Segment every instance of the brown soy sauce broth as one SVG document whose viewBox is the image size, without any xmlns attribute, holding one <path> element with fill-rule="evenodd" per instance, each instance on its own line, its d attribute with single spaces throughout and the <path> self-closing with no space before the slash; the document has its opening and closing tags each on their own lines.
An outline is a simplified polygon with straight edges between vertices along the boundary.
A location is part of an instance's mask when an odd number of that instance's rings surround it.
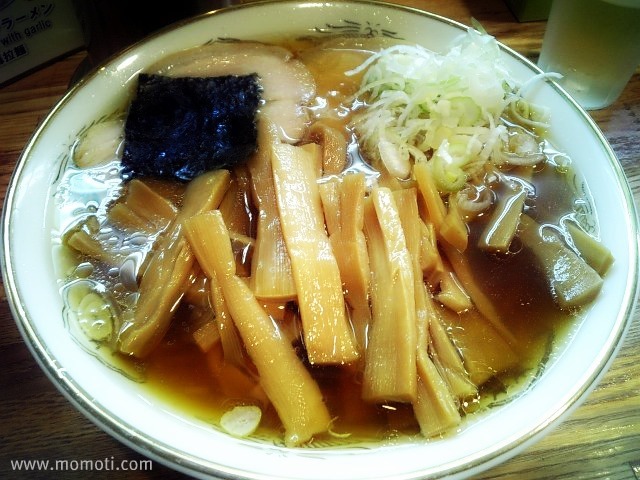
<svg viewBox="0 0 640 480">
<path fill-rule="evenodd" d="M 245 382 L 241 379 L 236 383 L 221 382 L 214 372 L 223 359 L 219 344 L 207 353 L 202 353 L 189 338 L 191 328 L 188 321 L 181 321 L 178 315 L 165 339 L 142 364 L 145 374 L 145 387 L 155 397 L 208 423 L 216 425 L 223 414 L 234 406 L 248 404 L 262 406 L 263 414 L 259 428 L 251 437 L 257 440 L 280 444 L 284 433 L 276 412 L 271 405 L 247 391 Z M 355 445 L 359 443 L 386 442 L 409 436 L 419 438 L 419 430 L 410 404 L 393 404 L 377 405 L 366 402 L 361 398 L 362 365 L 340 366 L 318 366 L 305 364 L 322 390 L 325 402 L 334 419 L 331 429 L 336 436 L 325 434 L 314 439 L 311 446 Z M 301 358 L 305 357 L 300 339 L 297 349 Z M 247 370 L 252 371 L 252 366 L 247 359 Z"/>
<path fill-rule="evenodd" d="M 199 313 L 198 308 L 183 302 L 174 315 L 171 328 L 159 346 L 144 361 L 118 355 L 119 366 L 139 372 L 145 389 L 150 396 L 217 427 L 221 415 L 237 404 L 257 404 L 263 407 L 263 419 L 253 439 L 281 444 L 283 430 L 275 410 L 255 387 L 258 382 L 254 367 L 245 355 L 246 364 L 237 371 L 225 368 L 219 343 L 205 354 L 194 344 L 191 335 L 198 324 L 193 320 Z M 503 256 L 489 255 L 475 247 L 488 215 L 482 215 L 470 223 L 469 248 L 465 254 L 485 292 L 501 315 L 507 327 L 518 339 L 519 365 L 482 385 L 477 398 L 469 399 L 460 406 L 461 411 L 470 413 L 506 401 L 524 388 L 540 373 L 549 354 L 552 343 L 563 336 L 576 319 L 575 313 L 561 311 L 555 306 L 544 278 L 535 268 L 532 256 L 525 250 Z M 371 405 L 361 399 L 362 364 L 343 367 L 319 367 L 306 364 L 321 388 L 329 410 L 335 419 L 331 429 L 337 436 L 325 435 L 314 440 L 313 445 L 354 445 L 360 442 L 396 441 L 401 438 L 421 438 L 410 404 Z M 530 213 L 540 221 L 556 223 L 559 217 L 573 211 L 575 196 L 567 182 L 566 175 L 549 163 L 531 178 L 536 194 L 527 203 Z M 275 317 L 274 321 L 293 338 L 301 359 L 306 360 L 295 305 L 280 305 L 289 314 Z M 354 80 L 342 80 L 336 94 L 326 82 L 327 105 L 340 111 L 334 120 L 346 126 L 349 117 L 335 99 L 354 93 Z M 184 186 L 157 182 L 153 186 L 179 205 Z M 305 52 L 315 44 L 307 40 L 280 43 L 297 52 L 302 60 L 314 57 Z M 236 250 L 239 272 L 250 273 L 250 257 L 245 250 Z M 252 231 L 255 227 L 255 209 L 246 195 L 248 222 Z M 94 271 L 101 274 L 96 279 L 109 287 L 108 269 L 98 264 Z M 352 63 L 360 56 L 349 47 Z M 341 72 L 330 72 L 338 78 Z M 352 153 L 358 150 L 352 145 Z"/>
<path fill-rule="evenodd" d="M 512 332 L 521 338 L 535 338 L 553 330 L 555 324 L 574 318 L 574 314 L 560 311 L 554 302 L 544 275 L 538 270 L 534 256 L 526 249 L 521 246 L 517 237 L 512 244 L 513 251 L 503 255 L 486 253 L 475 247 L 489 217 L 490 211 L 469 223 L 469 249 L 464 253 L 473 267 L 474 274 L 483 286 L 485 293 L 493 299 L 493 303 Z M 535 194 L 528 197 L 525 203 L 525 213 L 535 218 L 542 224 L 558 225 L 562 217 L 572 216 L 575 197 L 567 182 L 567 177 L 572 175 L 571 169 L 565 172 L 548 163 L 538 168 L 529 181 L 534 188 Z"/>
<path fill-rule="evenodd" d="M 469 399 L 460 406 L 461 412 L 470 413 L 499 405 L 520 393 L 541 373 L 554 345 L 560 343 L 576 320 L 577 313 L 560 311 L 554 303 L 544 276 L 536 270 L 533 256 L 525 250 L 502 257 L 487 254 L 475 246 L 486 221 L 485 215 L 470 223 L 470 242 L 466 255 L 484 291 L 491 299 L 509 330 L 517 337 L 519 361 L 517 366 L 491 379 L 480 388 L 478 397 Z M 215 425 L 223 413 L 234 405 L 246 403 L 255 404 L 257 399 L 248 395 L 241 396 L 239 388 L 220 385 L 210 368 L 213 359 L 221 356 L 219 349 L 207 354 L 201 353 L 189 338 L 191 323 L 178 314 L 167 337 L 144 363 L 148 388 L 155 395 Z M 335 420 L 331 430 L 338 434 L 350 434 L 345 439 L 322 437 L 315 440 L 315 445 L 334 444 L 352 445 L 362 442 L 391 442 L 409 438 L 421 438 L 410 404 L 396 404 L 374 405 L 361 400 L 361 364 L 346 367 L 319 367 L 306 364 L 323 391 L 326 403 Z M 553 212 L 570 210 L 574 199 L 566 185 L 563 175 L 559 175 L 551 164 L 531 179 L 537 194 L 530 204 L 530 214 L 537 209 L 545 221 L 552 222 Z M 267 407 L 260 427 L 254 436 L 269 441 L 278 441 L 282 436 L 281 426 L 273 408 Z M 304 358 L 301 336 L 297 343 L 300 356 Z M 225 391 L 234 390 L 237 396 L 224 395 Z M 556 205 L 549 205 L 548 198 Z"/>
</svg>

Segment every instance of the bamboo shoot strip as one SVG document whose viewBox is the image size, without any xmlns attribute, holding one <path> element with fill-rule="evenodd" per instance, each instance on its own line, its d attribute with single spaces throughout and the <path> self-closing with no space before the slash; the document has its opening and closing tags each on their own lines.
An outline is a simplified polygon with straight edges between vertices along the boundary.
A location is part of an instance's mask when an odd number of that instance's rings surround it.
<svg viewBox="0 0 640 480">
<path fill-rule="evenodd" d="M 414 276 L 417 331 L 417 368 L 418 378 L 416 399 L 413 403 L 414 414 L 424 436 L 429 437 L 439 434 L 458 424 L 460 420 L 456 402 L 447 384 L 440 375 L 428 355 L 429 339 L 429 327 L 433 310 L 429 308 L 429 295 L 423 280 L 420 258 L 421 254 L 421 221 L 419 214 L 416 189 L 401 189 L 394 193 L 412 264 Z"/>
<path fill-rule="evenodd" d="M 218 343 L 221 340 L 218 328 L 214 319 L 205 323 L 204 323 L 195 330 L 192 335 L 194 342 L 203 353 L 205 353 L 212 349 L 214 345 Z"/>
<path fill-rule="evenodd" d="M 417 344 L 418 348 L 426 348 L 428 344 L 428 328 L 430 319 L 427 307 L 427 292 L 423 280 L 422 268 L 420 264 L 421 246 L 421 234 L 420 219 L 417 201 L 417 191 L 413 188 L 393 192 L 406 242 L 407 250 L 410 256 L 413 273 L 415 301 L 417 334 Z"/>
<path fill-rule="evenodd" d="M 470 297 L 469 297 L 453 272 L 447 272 L 442 275 L 440 282 L 440 290 L 435 297 L 437 301 L 438 301 L 448 308 L 458 313 L 461 313 L 473 307 Z"/>
<path fill-rule="evenodd" d="M 419 162 L 414 165 L 413 173 L 421 195 L 425 209 L 425 223 L 429 222 L 434 225 L 438 238 L 446 242 L 461 251 L 465 251 L 468 241 L 468 234 L 466 225 L 463 220 L 461 214 L 454 203 L 451 204 L 448 211 L 441 197 L 428 165 L 425 163 Z"/>
<path fill-rule="evenodd" d="M 452 199 L 448 204 L 448 210 L 439 231 L 441 238 L 456 248 L 460 251 L 465 251 L 468 244 L 468 227 L 464 220 L 456 201 Z"/>
<path fill-rule="evenodd" d="M 258 371 L 261 384 L 283 423 L 285 430 L 285 443 L 289 446 L 295 446 L 308 442 L 315 434 L 326 432 L 330 426 L 331 418 L 318 386 L 297 356 L 293 346 L 277 331 L 271 319 L 264 311 L 247 285 L 238 276 L 230 276 L 223 283 L 223 289 L 232 317 L 243 338 L 246 348 Z"/>
<path fill-rule="evenodd" d="M 234 177 L 228 190 L 219 207 L 233 239 L 234 235 L 251 237 L 254 234 L 252 226 L 251 197 L 251 181 L 247 167 L 245 165 L 234 168 Z"/>
<path fill-rule="evenodd" d="M 431 223 L 426 223 L 421 221 L 420 226 L 422 242 L 421 240 L 420 262 L 424 277 L 428 285 L 432 287 L 439 283 L 445 271 L 443 263 L 438 247 L 435 226 Z"/>
<path fill-rule="evenodd" d="M 220 336 L 225 362 L 238 366 L 242 366 L 245 361 L 243 346 L 237 330 L 230 315 L 229 310 L 224 298 L 223 291 L 217 276 L 210 277 L 210 301 L 213 307 L 215 313 L 216 323 Z"/>
<path fill-rule="evenodd" d="M 269 300 L 290 300 L 296 298 L 296 290 L 291 269 L 291 264 L 284 240 L 277 206 L 276 202 L 271 163 L 272 151 L 272 145 L 280 142 L 276 129 L 266 118 L 262 118 L 259 124 L 259 133 L 258 150 L 250 160 L 248 164 L 251 180 L 253 200 L 258 210 L 256 239 L 252 258 L 251 273 L 251 287 L 258 298 Z"/>
<path fill-rule="evenodd" d="M 521 185 L 517 184 L 508 193 L 501 196 L 480 238 L 478 245 L 480 249 L 491 252 L 495 252 L 506 253 L 512 241 L 516 234 L 520 219 L 524 206 L 527 192 Z"/>
<path fill-rule="evenodd" d="M 345 291 L 345 299 L 352 309 L 351 314 L 351 320 L 359 348 L 362 353 L 367 346 L 367 332 L 371 317 L 369 301 L 369 292 L 370 270 L 366 241 L 363 231 L 364 203 L 366 187 L 364 174 L 360 173 L 345 175 L 340 182 L 330 182 L 337 184 L 339 204 L 339 228 L 331 234 L 330 238 L 332 247 L 338 264 Z"/>
<path fill-rule="evenodd" d="M 90 257 L 98 260 L 108 265 L 119 267 L 126 257 L 114 249 L 109 250 L 106 245 L 83 229 L 79 229 L 66 236 L 66 244 L 70 247 L 79 252 Z"/>
<path fill-rule="evenodd" d="M 117 202 L 108 209 L 107 216 L 109 221 L 113 224 L 121 228 L 149 234 L 153 234 L 157 233 L 157 228 L 148 221 L 137 214 L 128 206 L 122 202 Z"/>
<path fill-rule="evenodd" d="M 340 230 L 340 193 L 339 186 L 341 182 L 338 178 L 333 178 L 330 180 L 318 184 L 323 209 L 326 228 L 329 235 L 332 235 Z"/>
<path fill-rule="evenodd" d="M 429 327 L 429 331 L 430 353 L 443 378 L 447 381 L 451 392 L 458 398 L 467 398 L 477 395 L 477 386 L 470 379 L 469 374 L 465 368 L 462 358 L 458 349 L 453 343 L 446 330 L 441 317 L 432 301 L 429 307 L 431 314 L 431 321 Z"/>
<path fill-rule="evenodd" d="M 417 390 L 417 371 L 416 362 L 417 340 L 417 324 L 415 302 L 413 269 L 396 205 L 390 190 L 386 188 L 375 187 L 365 204 L 364 220 L 371 270 L 371 288 L 372 322 L 366 355 L 363 383 L 363 399 L 376 402 L 393 401 L 412 402 L 416 400 Z"/>
<path fill-rule="evenodd" d="M 369 309 L 369 288 L 370 272 L 366 241 L 363 231 L 364 225 L 364 204 L 366 187 L 364 174 L 352 174 L 344 176 L 339 186 L 340 202 L 340 229 L 331 236 L 331 240 L 344 284 L 346 292 L 346 298 L 352 308 Z"/>
<path fill-rule="evenodd" d="M 434 224 L 436 231 L 439 231 L 446 216 L 446 207 L 440 196 L 439 192 L 430 172 L 427 163 L 419 162 L 414 165 L 413 173 L 423 200 L 426 210 L 427 218 L 424 218 L 425 222 L 429 221 Z"/>
<path fill-rule="evenodd" d="M 566 226 L 574 245 L 585 260 L 601 277 L 605 275 L 614 262 L 614 258 L 611 251 L 605 247 L 605 246 L 572 222 L 567 222 Z"/>
<path fill-rule="evenodd" d="M 320 144 L 314 143 L 307 143 L 299 146 L 300 148 L 306 151 L 309 155 L 312 162 L 314 163 L 316 171 L 316 178 L 322 177 L 323 173 L 323 157 L 322 148 Z"/>
<path fill-rule="evenodd" d="M 244 365 L 244 361 L 242 345 L 237 331 L 230 316 L 223 294 L 221 284 L 216 271 L 224 271 L 227 275 L 236 273 L 235 258 L 232 262 L 224 255 L 217 253 L 226 251 L 227 243 L 217 244 L 216 242 L 226 238 L 223 234 L 214 235 L 211 231 L 212 226 L 221 228 L 219 223 L 202 221 L 203 216 L 199 215 L 186 220 L 184 224 L 185 234 L 194 253 L 199 260 L 200 267 L 209 280 L 210 286 L 210 302 L 213 307 L 222 345 L 225 361 L 238 366 Z M 217 270 L 211 266 L 217 263 Z"/>
<path fill-rule="evenodd" d="M 129 182 L 124 202 L 118 202 L 109 207 L 108 216 L 110 220 L 121 227 L 145 232 L 151 234 L 155 234 L 167 227 L 177 214 L 177 209 L 171 202 L 141 180 L 135 179 Z"/>
<path fill-rule="evenodd" d="M 150 353 L 167 331 L 174 311 L 189 284 L 189 279 L 194 261 L 191 250 L 183 234 L 182 223 L 185 219 L 195 214 L 217 208 L 229 185 L 230 173 L 226 170 L 216 170 L 202 175 L 191 181 L 186 190 L 182 208 L 155 247 L 153 255 L 143 275 L 139 289 L 140 294 L 132 320 L 123 325 L 119 333 L 119 348 L 121 352 L 139 357 L 143 357 Z"/>
<path fill-rule="evenodd" d="M 243 280 L 235 274 L 233 256 L 229 235 L 219 210 L 192 217 L 186 223 L 187 235 L 202 269 L 208 274 L 215 274 L 220 282 L 225 300 L 232 318 L 241 336 L 249 356 L 257 369 L 261 385 L 278 414 L 285 428 L 285 443 L 289 446 L 295 446 L 309 441 L 314 435 L 328 430 L 331 419 L 318 386 L 297 355 L 292 345 L 261 306 L 253 293 Z M 209 231 L 210 240 L 204 241 L 198 232 Z"/>
<path fill-rule="evenodd" d="M 178 210 L 173 203 L 161 195 L 142 181 L 136 179 L 129 181 L 127 195 L 124 203 L 137 215 L 147 220 L 159 229 L 163 229 L 167 227 L 177 214 Z"/>
<path fill-rule="evenodd" d="M 522 215 L 519 237 L 524 245 L 535 255 L 546 278 L 551 294 L 559 307 L 565 309 L 571 309 L 585 305 L 592 301 L 598 294 L 602 288 L 603 280 L 598 273 L 559 239 L 558 234 L 553 228 L 544 228 L 527 215 Z"/>
<path fill-rule="evenodd" d="M 442 317 L 448 328 L 455 331 L 456 344 L 462 353 L 465 368 L 472 383 L 479 386 L 489 379 L 518 365 L 519 359 L 516 352 L 477 309 L 473 309 L 460 315 L 442 308 Z"/>
<path fill-rule="evenodd" d="M 418 375 L 417 400 L 413 403 L 414 413 L 420 426 L 421 433 L 427 438 L 444 433 L 460 423 L 461 419 L 456 402 L 450 392 L 447 384 L 442 378 L 426 352 L 420 351 L 418 355 Z"/>
<path fill-rule="evenodd" d="M 352 330 L 347 318 L 339 269 L 326 232 L 314 164 L 304 149 L 286 144 L 275 144 L 273 148 L 272 165 L 277 203 L 284 239 L 290 256 L 293 276 L 298 294 L 298 301 L 303 327 L 305 345 L 309 361 L 313 364 L 343 364 L 355 361 L 359 356 Z"/>
<path fill-rule="evenodd" d="M 517 340 L 504 324 L 499 314 L 490 300 L 475 280 L 472 273 L 471 268 L 463 254 L 450 245 L 443 243 L 441 246 L 444 251 L 446 256 L 450 263 L 452 268 L 460 283 L 464 288 L 475 306 L 480 312 L 504 338 L 512 347 L 517 345 Z"/>
</svg>

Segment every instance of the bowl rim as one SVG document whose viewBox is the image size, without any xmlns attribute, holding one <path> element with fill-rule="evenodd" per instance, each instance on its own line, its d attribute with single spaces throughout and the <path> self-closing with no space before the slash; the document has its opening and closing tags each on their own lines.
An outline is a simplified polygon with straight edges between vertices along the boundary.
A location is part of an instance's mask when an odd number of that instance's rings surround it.
<svg viewBox="0 0 640 480">
<path fill-rule="evenodd" d="M 225 471 L 222 465 L 215 466 L 222 469 L 214 472 L 200 459 L 185 452 L 174 453 L 170 445 L 159 443 L 94 403 L 82 386 L 64 373 L 36 330 L 21 300 L 21 295 L 14 279 L 15 267 L 10 248 L 12 214 L 18 186 L 30 154 L 42 133 L 76 93 L 93 77 L 99 75 L 102 67 L 128 54 L 150 40 L 162 36 L 169 31 L 200 21 L 206 18 L 241 9 L 254 9 L 271 4 L 307 4 L 318 5 L 318 2 L 299 0 L 280 0 L 276 2 L 264 0 L 258 2 L 231 6 L 197 15 L 177 22 L 160 30 L 110 57 L 68 90 L 40 123 L 28 141 L 16 165 L 8 186 L 2 213 L 2 256 L 0 261 L 7 300 L 19 331 L 34 358 L 58 390 L 87 418 L 103 430 L 129 447 L 152 459 L 184 473 L 203 477 L 219 472 L 233 478 L 273 478 L 267 476 L 257 475 L 247 477 L 247 472 Z M 632 314 L 639 295 L 638 280 L 640 234 L 638 232 L 638 216 L 630 187 L 615 153 L 595 121 L 557 83 L 551 82 L 552 87 L 560 93 L 578 113 L 603 147 L 616 176 L 623 187 L 623 197 L 630 214 L 630 228 L 635 236 L 629 243 L 630 257 L 633 262 L 629 266 L 627 289 L 624 295 L 624 301 L 617 315 L 615 334 L 608 339 L 606 351 L 601 352 L 602 358 L 591 372 L 589 378 L 563 407 L 547 418 L 525 436 L 492 451 L 490 456 L 478 456 L 474 462 L 454 465 L 439 474 L 458 475 L 470 468 L 488 468 L 506 459 L 504 455 L 525 447 L 536 441 L 575 409 L 585 397 L 597 384 L 612 363 L 632 322 Z M 376 6 L 415 14 L 450 25 L 463 31 L 470 27 L 460 22 L 420 9 L 386 2 L 367 0 L 329 1 L 321 3 L 323 7 L 341 4 Z M 500 49 L 533 71 L 541 73 L 540 69 L 525 57 L 509 47 L 499 42 Z"/>
</svg>

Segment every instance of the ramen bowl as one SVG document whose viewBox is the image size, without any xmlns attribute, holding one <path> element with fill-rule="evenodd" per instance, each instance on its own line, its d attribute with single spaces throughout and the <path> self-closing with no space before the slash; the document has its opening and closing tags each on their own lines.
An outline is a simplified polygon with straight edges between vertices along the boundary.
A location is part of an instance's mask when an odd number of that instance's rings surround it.
<svg viewBox="0 0 640 480">
<path fill-rule="evenodd" d="M 637 290 L 638 266 L 637 220 L 630 190 L 613 151 L 591 118 L 554 82 L 539 81 L 529 88 L 527 99 L 549 108 L 551 118 L 550 137 L 555 145 L 572 158 L 578 173 L 572 183 L 592 199 L 586 207 L 594 232 L 616 259 L 595 302 L 579 316 L 561 341 L 554 342 L 545 362 L 530 382 L 489 408 L 467 416 L 456 431 L 441 438 L 400 440 L 351 445 L 322 444 L 292 449 L 273 442 L 234 437 L 156 395 L 134 377 L 106 362 L 93 346 L 77 340 L 64 320 L 64 306 L 54 266 L 52 234 L 59 221 L 52 195 L 78 133 L 107 114 L 129 94 L 137 74 L 169 54 L 222 38 L 253 40 L 281 36 L 325 36 L 338 33 L 395 38 L 419 44 L 439 52 L 446 52 L 454 40 L 465 32 L 466 26 L 429 13 L 393 5 L 362 1 L 307 2 L 293 0 L 250 4 L 216 11 L 176 24 L 116 55 L 71 89 L 35 131 L 18 163 L 7 194 L 3 214 L 3 274 L 9 302 L 24 340 L 51 381 L 81 412 L 115 438 L 152 459 L 196 477 L 268 479 L 373 479 L 463 478 L 478 473 L 515 455 L 545 435 L 587 397 L 613 360 L 629 325 Z M 542 71 L 515 52 L 501 45 L 501 54 L 511 75 L 523 84 Z"/>
</svg>

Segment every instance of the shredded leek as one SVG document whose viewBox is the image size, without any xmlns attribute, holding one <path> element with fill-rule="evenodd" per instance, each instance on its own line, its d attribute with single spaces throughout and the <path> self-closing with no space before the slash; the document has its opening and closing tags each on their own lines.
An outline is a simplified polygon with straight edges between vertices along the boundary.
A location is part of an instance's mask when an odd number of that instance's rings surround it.
<svg viewBox="0 0 640 480">
<path fill-rule="evenodd" d="M 391 175 L 405 179 L 410 177 L 414 162 L 428 162 L 439 191 L 443 194 L 460 191 L 472 176 L 481 171 L 488 162 L 501 151 L 508 140 L 507 128 L 500 119 L 505 112 L 516 111 L 538 127 L 544 125 L 546 111 L 537 116 L 531 114 L 538 109 L 520 97 L 520 87 L 512 78 L 502 61 L 499 46 L 494 36 L 469 28 L 466 34 L 445 54 L 437 53 L 420 46 L 396 45 L 380 51 L 346 74 L 352 75 L 365 71 L 360 89 L 356 95 L 363 107 L 354 117 L 353 125 L 360 139 L 361 146 L 374 161 L 381 162 Z"/>
</svg>

